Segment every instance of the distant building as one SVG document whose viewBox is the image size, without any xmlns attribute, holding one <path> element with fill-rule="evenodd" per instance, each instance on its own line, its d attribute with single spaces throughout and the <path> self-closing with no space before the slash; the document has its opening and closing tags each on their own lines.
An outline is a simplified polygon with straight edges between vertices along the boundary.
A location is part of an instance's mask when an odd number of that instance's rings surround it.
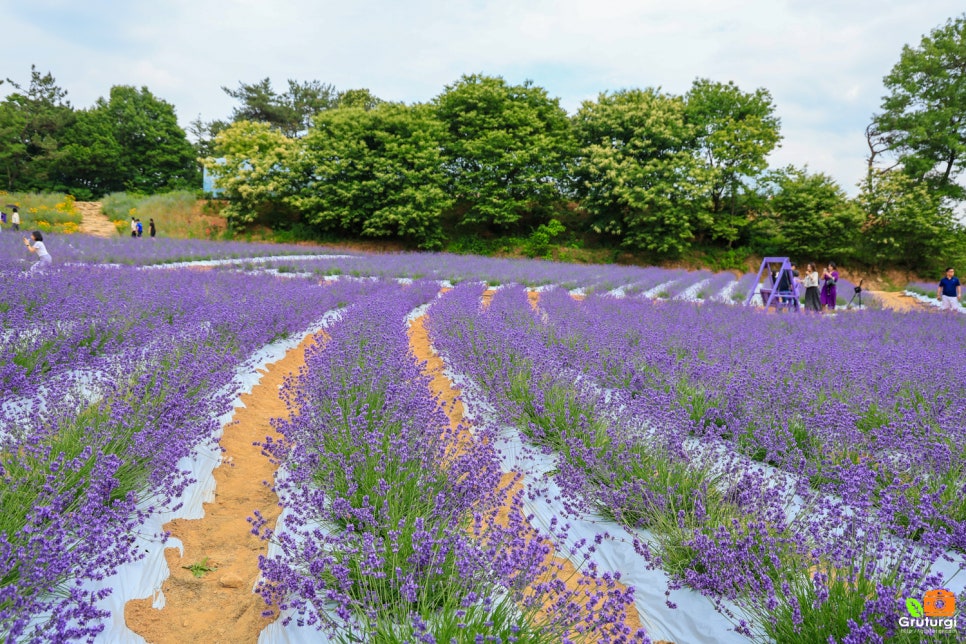
<svg viewBox="0 0 966 644">
<path fill-rule="evenodd" d="M 223 190 L 216 185 L 215 176 L 210 173 L 207 167 L 203 167 L 203 191 L 207 197 L 208 196 L 218 198 L 223 196 Z M 215 160 L 218 164 L 225 164 L 225 158 L 223 157 Z"/>
</svg>

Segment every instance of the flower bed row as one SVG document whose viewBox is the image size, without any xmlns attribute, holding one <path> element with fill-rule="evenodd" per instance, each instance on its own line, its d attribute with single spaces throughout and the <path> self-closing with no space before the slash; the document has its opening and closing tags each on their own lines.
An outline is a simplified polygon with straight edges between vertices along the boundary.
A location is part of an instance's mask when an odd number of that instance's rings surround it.
<svg viewBox="0 0 966 644">
<path fill-rule="evenodd" d="M 945 372 L 931 369 L 933 333 L 963 333 L 961 328 L 930 329 L 934 316 L 906 318 L 871 312 L 843 319 L 756 315 L 746 309 L 590 296 L 580 304 L 561 291 L 542 292 L 539 313 L 532 310 L 521 288 L 501 290 L 485 313 L 473 306 L 481 289 L 468 286 L 449 294 L 431 309 L 433 340 L 456 369 L 480 384 L 498 406 L 532 440 L 562 455 L 558 483 L 577 506 L 604 513 L 641 532 L 641 559 L 665 568 L 676 582 L 741 607 L 733 617 L 739 633 L 782 641 L 874 641 L 883 636 L 896 636 L 904 599 L 946 581 L 934 571 L 949 548 L 961 546 L 962 524 L 958 502 L 963 488 L 962 401 L 952 402 Z M 896 377 L 891 382 L 829 347 L 829 333 Z M 901 453 L 914 438 L 916 452 Z"/>
<path fill-rule="evenodd" d="M 9 641 L 75 641 L 93 638 L 103 627 L 104 611 L 98 604 L 109 591 L 90 585 L 141 556 L 134 539 L 149 516 L 162 509 L 172 510 L 191 479 L 179 464 L 198 446 L 214 442 L 221 416 L 230 410 L 235 370 L 259 347 L 286 334 L 299 333 L 324 312 L 361 296 L 366 285 L 348 284 L 322 288 L 312 282 L 201 272 L 143 272 L 128 268 L 74 267 L 50 270 L 26 279 L 17 272 L 4 272 L 0 284 L 0 325 L 5 337 L 0 349 L 0 478 L 0 638 Z"/>
<path fill-rule="evenodd" d="M 258 520 L 254 528 L 273 541 L 269 556 L 261 565 L 264 577 L 259 589 L 268 603 L 284 610 L 287 620 L 318 629 L 339 641 L 582 641 L 589 637 L 615 642 L 624 634 L 623 615 L 631 595 L 614 591 L 613 578 L 586 571 L 587 580 L 597 578 L 600 584 L 569 588 L 548 555 L 563 529 L 541 534 L 527 523 L 518 494 L 505 506 L 509 484 L 502 481 L 491 428 L 484 426 L 452 428 L 409 349 L 406 328 L 406 315 L 436 294 L 436 284 L 417 282 L 409 286 L 384 284 L 365 306 L 351 306 L 324 344 L 307 355 L 307 371 L 289 388 L 295 415 L 277 425 L 285 440 L 265 446 L 283 465 L 278 491 L 285 509 L 278 532 L 266 531 Z"/>
<path fill-rule="evenodd" d="M 192 261 L 243 260 L 262 257 L 322 255 L 348 255 L 344 252 L 322 247 L 307 247 L 302 245 L 237 242 L 218 242 L 196 239 L 146 238 L 135 239 L 128 237 L 105 238 L 81 234 L 62 235 L 44 232 L 46 246 L 56 264 L 114 264 L 134 266 L 156 265 Z M 10 262 L 7 268 L 14 268 L 34 259 L 23 247 L 23 237 L 29 235 L 29 229 L 22 225 L 21 234 L 0 235 L 0 249 L 5 260 Z"/>
</svg>

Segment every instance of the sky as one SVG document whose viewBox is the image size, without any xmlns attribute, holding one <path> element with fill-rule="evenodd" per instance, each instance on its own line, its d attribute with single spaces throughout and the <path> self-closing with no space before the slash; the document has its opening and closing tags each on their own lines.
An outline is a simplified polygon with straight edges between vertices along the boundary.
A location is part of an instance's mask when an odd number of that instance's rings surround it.
<svg viewBox="0 0 966 644">
<path fill-rule="evenodd" d="M 367 88 L 381 99 L 409 103 L 430 101 L 467 73 L 500 76 L 513 85 L 529 80 L 543 88 L 571 114 L 601 93 L 633 88 L 658 88 L 670 94 L 685 95 L 696 78 L 735 83 L 746 93 L 762 87 L 770 92 L 781 124 L 782 144 L 768 159 L 774 168 L 790 165 L 829 175 L 851 196 L 864 172 L 867 147 L 864 132 L 886 91 L 882 79 L 898 61 L 904 45 L 918 46 L 923 36 L 964 12 L 962 0 L 560 0 L 163 0 L 0 0 L 0 24 L 5 32 L 0 52 L 0 76 L 28 86 L 32 64 L 42 73 L 50 72 L 75 108 L 88 108 L 117 84 L 148 88 L 153 95 L 173 105 L 183 128 L 196 118 L 227 120 L 238 103 L 222 90 L 270 78 L 274 89 L 283 93 L 289 80 L 323 82 L 341 90 Z M 12 91 L 8 82 L 0 86 L 0 98 Z"/>
</svg>

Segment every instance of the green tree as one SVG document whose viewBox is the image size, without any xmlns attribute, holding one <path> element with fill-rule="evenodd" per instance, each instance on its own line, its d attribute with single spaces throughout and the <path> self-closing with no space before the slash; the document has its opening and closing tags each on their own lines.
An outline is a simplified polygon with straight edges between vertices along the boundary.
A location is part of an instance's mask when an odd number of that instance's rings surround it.
<svg viewBox="0 0 966 644">
<path fill-rule="evenodd" d="M 741 193 L 748 190 L 748 180 L 756 181 L 767 168 L 767 157 L 780 142 L 780 120 L 774 115 L 775 109 L 770 93 L 760 88 L 751 93 L 741 91 L 733 82 L 723 83 L 697 78 L 685 98 L 687 121 L 695 126 L 696 144 L 701 171 L 699 175 L 706 192 L 713 218 L 709 230 L 712 239 L 725 241 L 729 247 L 737 240 L 748 221 L 746 213 L 739 211 Z"/>
<path fill-rule="evenodd" d="M 318 114 L 313 127 L 300 142 L 299 152 L 293 160 L 291 178 L 296 185 L 287 202 L 303 214 L 309 222 L 324 229 L 369 237 L 400 237 L 427 249 L 440 247 L 443 237 L 440 216 L 454 203 L 446 191 L 446 181 L 440 149 L 443 128 L 430 106 L 381 103 L 367 110 L 362 107 L 341 107 Z"/>
<path fill-rule="evenodd" d="M 905 172 L 918 181 L 924 181 L 946 195 L 959 199 L 966 197 L 966 190 L 955 181 L 966 166 L 966 14 L 950 21 L 921 39 L 919 47 L 904 46 L 898 62 L 883 80 L 888 93 L 882 100 L 882 112 L 873 117 L 873 129 L 884 143 L 899 159 Z"/>
<path fill-rule="evenodd" d="M 901 171 L 880 171 L 874 173 L 856 199 L 867 216 L 860 239 L 862 258 L 869 263 L 881 267 L 902 267 L 912 270 L 925 271 L 939 269 L 952 262 L 963 234 L 962 226 L 956 223 L 951 209 L 940 194 L 925 184 L 917 182 Z"/>
<path fill-rule="evenodd" d="M 228 127 L 229 123 L 221 120 L 203 121 L 200 115 L 190 122 L 187 131 L 189 135 L 194 140 L 193 145 L 197 158 L 204 158 L 214 155 L 215 139 L 218 133 Z"/>
<path fill-rule="evenodd" d="M 822 263 L 829 261 L 841 262 L 855 258 L 855 245 L 863 220 L 862 213 L 832 178 L 822 173 L 811 174 L 806 170 L 790 166 L 774 173 L 770 185 L 771 195 L 767 202 L 769 207 L 759 225 L 763 237 L 760 241 L 764 254 L 785 255 L 796 258 L 801 262 L 813 260 Z"/>
<path fill-rule="evenodd" d="M 16 181 L 20 177 L 23 166 L 27 160 L 27 147 L 21 138 L 21 134 L 25 130 L 27 122 L 27 114 L 19 108 L 16 102 L 8 99 L 0 103 L 0 174 L 0 180 L 7 191 L 14 191 L 17 187 Z"/>
<path fill-rule="evenodd" d="M 451 178 L 451 194 L 458 200 L 464 213 L 461 223 L 482 225 L 503 231 L 511 230 L 525 215 L 534 215 L 545 222 L 547 207 L 559 200 L 568 162 L 573 152 L 573 139 L 567 114 L 547 92 L 528 81 L 521 85 L 509 85 L 503 78 L 469 74 L 446 88 L 435 100 L 437 115 L 447 129 L 443 144 L 446 168 Z"/>
<path fill-rule="evenodd" d="M 35 191 L 51 190 L 50 167 L 58 154 L 64 130 L 74 121 L 74 110 L 66 99 L 67 92 L 59 87 L 51 73 L 41 74 L 35 66 L 31 66 L 31 79 L 27 88 L 8 78 L 6 82 L 16 90 L 5 98 L 0 116 L 0 129 L 4 135 L 0 139 L 0 161 L 9 190 Z"/>
<path fill-rule="evenodd" d="M 74 124 L 64 134 L 63 145 L 51 173 L 58 191 L 68 192 L 80 199 L 88 199 L 126 190 L 124 163 L 124 152 L 115 135 L 113 124 L 97 109 L 78 110 Z"/>
<path fill-rule="evenodd" d="M 370 110 L 384 102 L 373 94 L 366 88 L 354 89 L 339 92 L 338 97 L 336 102 L 338 107 L 355 107 Z"/>
<path fill-rule="evenodd" d="M 312 118 L 315 114 L 335 106 L 338 100 L 334 86 L 317 81 L 299 82 L 289 79 L 287 91 L 280 94 L 273 89 L 270 79 L 266 78 L 254 84 L 239 83 L 238 89 L 233 90 L 227 87 L 221 87 L 224 92 L 242 104 L 233 110 L 231 119 L 233 122 L 248 121 L 268 123 L 287 137 L 293 138 L 303 135 L 310 127 Z"/>
<path fill-rule="evenodd" d="M 697 228 L 708 220 L 695 205 L 700 195 L 695 177 L 698 169 L 691 147 L 695 137 L 694 126 L 687 121 L 684 101 L 652 89 L 633 89 L 600 94 L 596 102 L 585 101 L 574 117 L 574 127 L 582 148 L 575 167 L 578 190 L 583 206 L 595 217 L 594 230 L 615 235 L 625 248 L 665 256 L 679 255 L 689 248 Z"/>
<path fill-rule="evenodd" d="M 252 223 L 262 214 L 281 204 L 290 189 L 288 170 L 296 144 L 295 140 L 287 137 L 269 124 L 264 122 L 238 121 L 219 132 L 215 139 L 215 156 L 203 159 L 203 165 L 215 178 L 218 187 L 222 189 L 229 203 L 224 212 L 228 218 L 231 226 Z"/>
<path fill-rule="evenodd" d="M 108 101 L 99 98 L 93 110 L 95 117 L 105 119 L 112 127 L 113 135 L 122 152 L 119 171 L 123 184 L 123 190 L 151 194 L 160 191 L 197 188 L 200 184 L 200 174 L 197 159 L 184 131 L 178 124 L 174 107 L 165 101 L 154 96 L 147 87 L 113 86 Z"/>
</svg>

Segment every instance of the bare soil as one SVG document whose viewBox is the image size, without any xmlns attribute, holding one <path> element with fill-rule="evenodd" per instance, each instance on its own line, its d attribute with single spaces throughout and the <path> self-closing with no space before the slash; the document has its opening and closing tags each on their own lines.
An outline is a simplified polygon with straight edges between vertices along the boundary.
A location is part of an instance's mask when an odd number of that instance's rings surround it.
<svg viewBox="0 0 966 644">
<path fill-rule="evenodd" d="M 80 232 L 86 234 L 103 237 L 114 237 L 118 236 L 118 232 L 115 226 L 103 212 L 101 202 L 78 202 L 74 202 L 74 209 L 78 211 L 82 216 L 82 221 L 80 227 Z"/>
<path fill-rule="evenodd" d="M 263 442 L 267 436 L 279 437 L 270 424 L 270 418 L 287 416 L 288 411 L 278 392 L 286 377 L 295 376 L 304 362 L 304 352 L 316 339 L 309 338 L 299 346 L 289 351 L 283 359 L 271 365 L 250 394 L 240 397 L 245 406 L 236 410 L 233 421 L 225 427 L 221 443 L 224 452 L 222 465 L 215 469 L 215 502 L 205 505 L 205 518 L 198 520 L 176 520 L 164 526 L 185 545 L 183 557 L 176 548 L 166 549 L 165 554 L 171 574 L 162 587 L 166 603 L 162 610 L 152 609 L 150 599 L 129 601 L 124 612 L 127 625 L 151 644 L 178 644 L 186 642 L 257 642 L 259 634 L 276 616 L 263 616 L 267 604 L 252 591 L 259 574 L 258 557 L 267 553 L 267 542 L 252 534 L 248 520 L 257 509 L 268 522 L 268 527 L 273 527 L 280 511 L 277 497 L 270 487 L 276 468 L 254 443 Z M 214 570 L 197 577 L 185 567 L 202 562 Z"/>
<path fill-rule="evenodd" d="M 922 302 L 903 293 L 884 291 L 869 291 L 869 293 L 880 300 L 886 308 L 902 312 L 917 311 L 932 311 L 939 310 L 928 306 Z"/>
<path fill-rule="evenodd" d="M 414 320 L 409 331 L 411 349 L 417 360 L 425 363 L 424 371 L 431 379 L 431 392 L 439 398 L 442 409 L 448 414 L 452 428 L 467 427 L 459 392 L 444 374 L 445 364 L 432 348 L 425 325 L 426 315 Z M 547 556 L 547 562 L 554 570 L 558 578 L 564 581 L 570 590 L 586 593 L 597 587 L 597 583 L 587 578 L 578 571 L 570 560 L 551 551 Z M 513 498 L 523 493 L 520 473 L 514 472 L 506 472 L 501 481 L 501 488 L 506 490 L 504 507 L 508 509 Z M 635 606 L 631 605 L 628 609 L 625 624 L 633 631 L 643 628 Z M 483 295 L 481 305 L 487 307 L 496 291 L 488 290 Z M 531 305 L 536 308 L 539 298 L 539 293 L 531 292 L 527 294 Z M 497 521 L 507 522 L 508 511 L 501 511 L 496 517 Z M 625 586 L 618 584 L 622 591 L 626 590 Z"/>
</svg>

